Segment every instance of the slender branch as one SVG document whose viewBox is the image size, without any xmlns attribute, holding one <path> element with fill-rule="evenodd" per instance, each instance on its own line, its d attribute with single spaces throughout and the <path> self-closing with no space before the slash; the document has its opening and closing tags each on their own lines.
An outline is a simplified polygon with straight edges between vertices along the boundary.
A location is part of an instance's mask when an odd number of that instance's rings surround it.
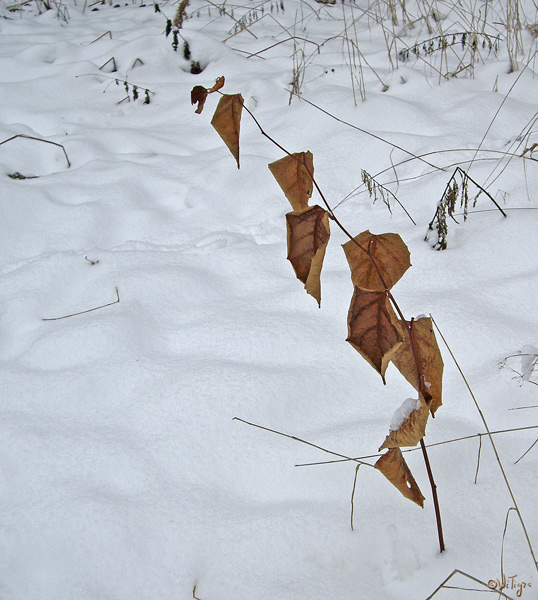
<svg viewBox="0 0 538 600">
<path fill-rule="evenodd" d="M 119 292 L 116 286 L 115 290 L 117 298 L 115 301 L 96 307 L 86 310 L 54 318 L 42 318 L 43 321 L 55 321 L 80 315 L 95 311 L 106 307 L 111 306 L 120 302 Z"/>
<path fill-rule="evenodd" d="M 483 437 L 490 435 L 487 433 L 478 433 L 475 434 L 447 440 L 426 445 L 426 448 L 431 448 L 444 445 Z M 538 429 L 538 425 L 530 426 L 516 428 L 512 428 L 503 430 L 491 431 L 491 435 L 495 435 L 515 432 L 527 430 Z M 318 466 L 336 464 L 347 461 L 347 459 L 342 460 L 322 461 L 318 462 L 296 464 L 295 467 Z M 357 457 L 353 457 L 353 460 L 364 460 L 378 458 L 383 455 L 380 453 Z M 410 448 L 402 449 L 402 453 L 407 453 L 416 451 L 421 448 L 416 447 Z M 532 408 L 530 407 L 521 407 L 524 408 Z M 518 410 L 516 409 L 508 409 L 511 410 Z"/>
<path fill-rule="evenodd" d="M 69 159 L 64 146 L 61 144 L 48 140 L 24 134 L 17 134 L 1 142 L 0 141 L 0 145 L 2 145 L 17 138 L 22 138 L 31 140 L 38 141 L 56 146 L 62 148 L 64 155 L 66 159 L 68 168 L 71 166 Z"/>
<path fill-rule="evenodd" d="M 335 452 L 292 435 L 286 434 L 282 432 L 247 421 L 235 416 L 232 420 L 238 421 L 250 426 L 293 440 L 304 444 L 332 455 L 346 459 L 346 461 L 352 461 L 357 463 L 360 465 L 365 465 L 373 468 L 373 465 L 360 460 L 355 459 L 339 453 Z"/>
<path fill-rule="evenodd" d="M 424 438 L 421 438 L 420 443 L 429 479 L 431 484 L 432 494 L 434 504 L 436 519 L 440 550 L 441 554 L 445 549 L 439 505 L 437 493 L 437 487 L 435 483 L 424 441 Z"/>
<path fill-rule="evenodd" d="M 338 122 L 357 130 L 384 143 L 409 155 L 413 159 L 419 160 L 438 171 L 444 171 L 445 169 L 437 166 L 429 162 L 420 156 L 413 153 L 400 146 L 381 137 L 357 126 L 341 119 L 312 102 L 294 93 L 296 95 L 303 101 L 330 117 Z M 292 92 L 290 90 L 286 90 Z"/>
<path fill-rule="evenodd" d="M 357 479 L 360 466 L 360 464 L 358 464 L 355 470 L 355 472 L 352 492 L 351 499 L 351 513 L 350 517 L 351 523 L 351 530 L 354 531 L 354 500 L 356 488 Z"/>
<path fill-rule="evenodd" d="M 477 484 L 478 472 L 479 474 L 480 461 L 482 445 L 482 441 L 483 433 L 479 438 L 479 446 L 477 460 L 477 465 L 474 482 L 475 486 Z"/>
<path fill-rule="evenodd" d="M 521 457 L 516 460 L 514 464 L 516 464 L 520 462 L 532 449 L 538 442 L 538 438 L 525 452 Z"/>
</svg>

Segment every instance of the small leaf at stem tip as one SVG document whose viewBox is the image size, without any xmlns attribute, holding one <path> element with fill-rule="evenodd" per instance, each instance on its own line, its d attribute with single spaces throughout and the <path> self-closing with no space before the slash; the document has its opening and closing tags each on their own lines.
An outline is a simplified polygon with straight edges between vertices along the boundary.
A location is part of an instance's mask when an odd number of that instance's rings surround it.
<svg viewBox="0 0 538 600">
<path fill-rule="evenodd" d="M 328 213 L 318 205 L 301 212 L 291 212 L 286 215 L 287 231 L 288 259 L 291 263 L 298 279 L 303 282 L 307 292 L 317 300 L 319 307 L 321 300 L 321 285 L 320 278 L 324 257 L 330 234 Z"/>
<path fill-rule="evenodd" d="M 354 292 L 348 314 L 348 335 L 347 340 L 381 376 L 385 384 L 385 372 L 392 357 L 402 342 L 402 338 L 399 329 L 395 327 L 394 323 L 397 319 L 384 292 L 375 292 L 365 291 L 355 286 Z"/>
<path fill-rule="evenodd" d="M 364 290 L 377 291 L 384 291 L 393 287 L 411 265 L 409 249 L 398 234 L 390 233 L 375 235 L 366 230 L 342 246 L 350 267 L 353 285 Z"/>
<path fill-rule="evenodd" d="M 226 145 L 236 160 L 238 168 L 240 167 L 239 160 L 239 144 L 240 124 L 243 105 L 244 101 L 240 93 L 232 95 L 223 94 L 220 99 L 213 117 L 211 123 Z"/>
<path fill-rule="evenodd" d="M 285 157 L 268 165 L 270 170 L 292 206 L 294 211 L 298 212 L 304 210 L 308 207 L 308 202 L 313 192 L 313 176 L 314 172 L 313 157 L 312 153 L 308 151 L 307 152 L 295 153 Z"/>
<path fill-rule="evenodd" d="M 393 356 L 392 361 L 396 367 L 413 387 L 422 395 L 427 403 L 433 416 L 442 403 L 442 390 L 443 362 L 433 329 L 431 318 L 427 317 L 421 317 L 412 321 L 399 321 L 399 326 L 402 331 L 403 343 L 397 350 Z M 420 375 L 420 381 L 416 362 L 411 345 L 411 335 L 414 342 Z"/>
<path fill-rule="evenodd" d="M 420 490 L 412 474 L 403 457 L 401 450 L 398 448 L 391 448 L 388 452 L 381 456 L 375 464 L 374 467 L 380 471 L 403 495 L 423 508 L 425 499 Z"/>
<path fill-rule="evenodd" d="M 225 78 L 226 77 L 222 76 L 218 78 L 217 78 L 214 85 L 208 90 L 208 94 L 215 92 L 219 90 L 224 86 L 225 82 Z"/>
<path fill-rule="evenodd" d="M 416 402 L 416 406 L 396 429 L 391 431 L 378 451 L 389 448 L 416 446 L 424 436 L 430 410 L 428 404 L 420 394 L 419 398 Z"/>
<path fill-rule="evenodd" d="M 201 114 L 208 94 L 207 89 L 202 86 L 197 85 L 193 88 L 191 92 L 191 104 L 198 103 L 198 106 L 194 113 Z"/>
</svg>

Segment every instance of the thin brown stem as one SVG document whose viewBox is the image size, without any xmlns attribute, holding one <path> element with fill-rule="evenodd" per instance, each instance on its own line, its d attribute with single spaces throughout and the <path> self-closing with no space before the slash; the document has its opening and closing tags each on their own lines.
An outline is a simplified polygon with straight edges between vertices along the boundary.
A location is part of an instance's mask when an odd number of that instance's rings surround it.
<svg viewBox="0 0 538 600">
<path fill-rule="evenodd" d="M 440 552 L 442 553 L 445 549 L 439 505 L 437 493 L 437 487 L 434 481 L 429 459 L 423 437 L 420 441 L 421 447 L 427 471 L 431 486 L 434 505 L 436 517 L 438 536 L 439 540 Z"/>
</svg>

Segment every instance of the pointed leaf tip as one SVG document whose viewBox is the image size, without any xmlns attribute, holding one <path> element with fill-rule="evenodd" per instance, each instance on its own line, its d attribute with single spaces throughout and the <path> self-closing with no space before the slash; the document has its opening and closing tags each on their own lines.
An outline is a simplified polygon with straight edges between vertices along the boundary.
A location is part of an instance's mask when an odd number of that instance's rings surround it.
<svg viewBox="0 0 538 600">
<path fill-rule="evenodd" d="M 425 498 L 422 494 L 412 474 L 403 457 L 401 450 L 398 448 L 393 448 L 379 458 L 374 467 L 382 472 L 382 473 L 403 495 L 423 508 Z"/>
<path fill-rule="evenodd" d="M 239 139 L 241 115 L 244 101 L 241 94 L 228 95 L 223 94 L 219 102 L 211 122 L 212 125 L 223 140 L 230 151 L 236 160 L 238 168 L 240 167 L 239 160 Z"/>
<path fill-rule="evenodd" d="M 329 220 L 327 211 L 317 205 L 301 212 L 291 212 L 286 215 L 287 231 L 288 259 L 291 263 L 298 279 L 303 282 L 307 292 L 316 299 L 319 306 L 321 301 L 321 286 L 320 277 L 326 248 L 330 237 Z"/>
<path fill-rule="evenodd" d="M 294 211 L 298 212 L 304 210 L 308 207 L 308 202 L 313 192 L 313 176 L 314 172 L 313 157 L 312 153 L 308 151 L 307 152 L 295 153 L 285 157 L 268 165 L 270 170 L 292 206 Z"/>
<path fill-rule="evenodd" d="M 347 340 L 381 376 L 385 384 L 385 373 L 391 358 L 402 342 L 402 338 L 399 331 L 394 324 L 397 319 L 384 292 L 375 292 L 365 291 L 355 286 L 354 292 L 348 314 L 348 335 Z"/>
</svg>

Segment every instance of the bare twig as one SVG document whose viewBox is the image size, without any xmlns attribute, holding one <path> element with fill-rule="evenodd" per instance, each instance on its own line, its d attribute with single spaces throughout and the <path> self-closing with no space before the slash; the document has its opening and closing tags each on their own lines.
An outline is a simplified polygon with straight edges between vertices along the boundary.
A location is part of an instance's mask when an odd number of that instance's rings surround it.
<svg viewBox="0 0 538 600">
<path fill-rule="evenodd" d="M 446 170 L 431 163 L 419 156 L 379 136 L 341 119 L 312 102 L 301 96 L 301 100 L 305 102 L 338 122 L 350 127 L 393 147 L 409 155 L 414 159 L 417 159 L 438 171 L 442 171 Z"/>
<path fill-rule="evenodd" d="M 482 439 L 483 435 L 479 435 L 479 446 L 477 460 L 477 465 L 474 482 L 476 485 L 478 476 L 480 464 L 481 451 L 482 447 Z"/>
<path fill-rule="evenodd" d="M 354 480 L 353 485 L 351 499 L 351 512 L 350 516 L 351 524 L 351 529 L 353 532 L 354 528 L 354 500 L 356 488 L 356 485 L 360 464 L 358 464 L 355 470 Z"/>
<path fill-rule="evenodd" d="M 70 162 L 65 149 L 63 145 L 52 141 L 24 134 L 17 134 L 1 142 L 0 141 L 0 146 L 15 139 L 20 138 L 28 139 L 54 145 L 58 147 L 62 148 L 64 155 L 66 159 L 68 168 L 72 165 Z"/>
<path fill-rule="evenodd" d="M 487 589 L 483 591 L 489 591 L 493 593 L 499 594 L 499 596 L 507 599 L 508 600 L 515 600 L 500 590 L 493 589 L 486 583 L 460 570 L 455 569 L 436 589 L 432 594 L 424 600 L 431 600 L 442 588 L 449 589 L 463 589 L 461 588 L 455 588 L 446 585 L 454 576 L 458 574 L 469 579 L 482 586 Z"/>
<path fill-rule="evenodd" d="M 115 301 L 96 307 L 82 311 L 74 313 L 59 317 L 51 318 L 43 318 L 42 321 L 54 321 L 72 317 L 84 314 L 110 306 L 116 304 L 120 302 L 119 292 L 116 286 L 115 290 L 117 298 Z"/>
<path fill-rule="evenodd" d="M 353 462 L 359 463 L 359 465 L 365 465 L 373 468 L 373 465 L 366 462 L 349 457 L 339 453 L 335 452 L 292 435 L 286 434 L 282 432 L 244 420 L 238 417 L 235 417 L 231 420 L 235 420 L 256 428 L 273 433 L 304 444 L 332 455 L 340 457 Z"/>
<path fill-rule="evenodd" d="M 479 433 L 434 443 L 425 445 L 427 448 L 431 448 L 444 445 L 483 437 L 484 436 L 501 434 L 536 429 L 538 429 L 538 425 L 513 428 L 503 430 L 493 431 L 486 433 Z M 343 459 L 341 460 L 324 461 L 309 463 L 304 463 L 296 464 L 295 467 L 320 466 L 332 464 L 336 464 L 347 461 L 349 459 Z M 383 455 L 380 452 L 375 454 L 357 457 L 353 457 L 353 460 L 364 460 L 378 458 Z M 416 447 L 411 448 L 401 449 L 402 453 L 407 453 L 416 451 L 421 448 Z"/>
<path fill-rule="evenodd" d="M 520 462 L 532 449 L 538 442 L 538 438 L 525 452 L 520 458 L 516 460 L 514 464 L 516 464 Z"/>
</svg>

